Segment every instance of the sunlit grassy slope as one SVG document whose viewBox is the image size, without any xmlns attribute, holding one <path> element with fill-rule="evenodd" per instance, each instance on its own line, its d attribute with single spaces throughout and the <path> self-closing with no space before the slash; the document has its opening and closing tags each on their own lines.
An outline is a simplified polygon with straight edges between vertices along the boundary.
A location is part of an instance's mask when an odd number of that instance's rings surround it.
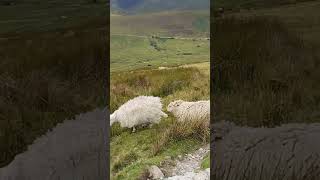
<svg viewBox="0 0 320 180">
<path fill-rule="evenodd" d="M 127 15 L 116 15 L 111 16 L 111 34 L 124 34 L 147 35 L 152 35 L 177 36 L 182 36 L 197 37 L 195 36 L 207 37 L 209 36 L 210 28 L 209 24 L 210 18 L 209 8 L 208 10 L 194 11 L 173 11 L 154 13 L 147 14 Z"/>
<path fill-rule="evenodd" d="M 131 133 L 131 129 L 121 129 L 117 124 L 112 127 L 111 150 L 111 179 L 136 179 L 142 175 L 147 167 L 151 165 L 160 165 L 160 162 L 176 157 L 195 150 L 205 143 L 209 133 L 208 129 L 200 125 L 193 125 L 184 127 L 174 124 L 175 120 L 170 114 L 169 118 L 164 118 L 159 125 L 154 126 L 150 129 L 140 127 L 136 133 Z M 165 108 L 171 100 L 182 99 L 191 101 L 204 100 L 209 99 L 209 63 L 194 64 L 183 67 L 161 70 L 139 70 L 131 72 L 113 72 L 111 79 L 111 107 L 112 111 L 128 100 L 139 95 L 149 95 L 160 96 Z M 203 165 L 206 167 L 209 165 Z"/>
<path fill-rule="evenodd" d="M 136 69 L 141 68 L 154 68 L 160 66 L 169 66 L 208 61 L 209 59 L 209 40 L 176 39 L 161 40 L 153 38 L 145 37 L 135 37 L 112 35 L 111 38 L 111 72 L 120 71 Z"/>
<path fill-rule="evenodd" d="M 209 99 L 209 47 L 210 41 L 205 37 L 209 37 L 209 8 L 208 11 L 176 11 L 147 14 L 126 15 L 112 14 L 111 19 L 111 96 L 110 108 L 112 112 L 128 100 L 140 95 L 160 96 L 165 108 L 169 102 L 178 99 L 193 101 Z M 159 165 L 164 161 L 186 153 L 195 150 L 205 143 L 208 136 L 209 129 L 199 124 L 195 124 L 185 127 L 181 127 L 175 123 L 175 119 L 169 114 L 169 118 L 164 118 L 159 125 L 153 126 L 151 129 L 147 128 L 139 128 L 136 133 L 131 133 L 130 129 L 122 129 L 116 124 L 112 126 L 111 151 L 111 179 L 137 179 L 142 176 L 149 165 Z M 172 38 L 154 38 L 153 35 L 164 37 L 174 37 Z M 176 67 L 162 70 L 157 67 Z"/>
</svg>

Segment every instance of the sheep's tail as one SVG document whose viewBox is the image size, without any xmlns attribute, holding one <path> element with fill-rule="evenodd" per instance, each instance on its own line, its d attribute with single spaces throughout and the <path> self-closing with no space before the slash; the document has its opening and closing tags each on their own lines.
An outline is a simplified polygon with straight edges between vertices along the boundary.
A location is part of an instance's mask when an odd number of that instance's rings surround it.
<svg viewBox="0 0 320 180">
<path fill-rule="evenodd" d="M 110 115 L 110 126 L 112 126 L 112 124 L 116 121 L 114 112 L 113 114 Z"/>
</svg>

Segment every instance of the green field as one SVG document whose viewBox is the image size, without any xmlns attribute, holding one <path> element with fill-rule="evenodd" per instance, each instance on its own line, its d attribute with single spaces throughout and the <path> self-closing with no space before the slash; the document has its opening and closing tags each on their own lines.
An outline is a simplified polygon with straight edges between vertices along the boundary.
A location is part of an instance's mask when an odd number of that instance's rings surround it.
<svg viewBox="0 0 320 180">
<path fill-rule="evenodd" d="M 205 62 L 209 60 L 209 40 L 205 38 L 209 36 L 209 13 L 205 11 L 196 11 L 192 12 L 188 11 L 173 11 L 169 12 L 164 12 L 148 14 L 129 15 L 111 15 L 111 60 L 111 72 L 147 68 L 156 68 L 160 66 L 175 66 L 185 64 L 201 62 Z M 162 37 L 172 37 L 172 39 L 161 38 Z M 159 38 L 152 38 L 152 36 L 158 36 Z"/>
<path fill-rule="evenodd" d="M 207 62 L 209 58 L 209 40 L 175 39 L 159 39 L 148 37 L 135 37 L 125 36 L 111 35 L 111 72 L 137 69 L 144 68 L 156 68 L 160 66 L 175 66 L 185 64 L 201 62 Z"/>
</svg>

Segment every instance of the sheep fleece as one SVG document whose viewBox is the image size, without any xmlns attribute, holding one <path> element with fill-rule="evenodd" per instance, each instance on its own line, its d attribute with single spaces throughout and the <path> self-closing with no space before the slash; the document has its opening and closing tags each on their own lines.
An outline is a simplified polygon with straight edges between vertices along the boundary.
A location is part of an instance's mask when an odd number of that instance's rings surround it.
<svg viewBox="0 0 320 180">
<path fill-rule="evenodd" d="M 210 118 L 210 101 L 206 101 L 188 102 L 184 101 L 180 100 L 181 101 L 176 101 L 176 106 L 170 107 L 172 108 L 168 111 L 171 112 L 176 117 L 178 121 L 201 120 L 209 120 Z"/>
<path fill-rule="evenodd" d="M 117 110 L 112 114 L 110 118 L 111 122 L 111 126 L 113 122 L 120 122 L 122 128 L 123 127 L 131 128 L 137 125 L 148 123 L 159 123 L 161 119 L 161 117 L 167 117 L 167 113 L 166 115 L 162 110 L 162 105 L 161 101 L 159 97 L 147 96 L 140 96 L 130 100 L 124 104 Z"/>
</svg>

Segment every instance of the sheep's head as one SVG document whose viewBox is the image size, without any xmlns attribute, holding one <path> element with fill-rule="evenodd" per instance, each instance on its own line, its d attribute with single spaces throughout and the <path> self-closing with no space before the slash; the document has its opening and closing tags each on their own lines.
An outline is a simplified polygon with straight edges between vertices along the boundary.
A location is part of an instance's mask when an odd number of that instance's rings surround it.
<svg viewBox="0 0 320 180">
<path fill-rule="evenodd" d="M 171 112 L 176 108 L 180 106 L 184 101 L 182 100 L 178 100 L 171 102 L 167 107 L 167 111 L 170 112 Z"/>
</svg>

